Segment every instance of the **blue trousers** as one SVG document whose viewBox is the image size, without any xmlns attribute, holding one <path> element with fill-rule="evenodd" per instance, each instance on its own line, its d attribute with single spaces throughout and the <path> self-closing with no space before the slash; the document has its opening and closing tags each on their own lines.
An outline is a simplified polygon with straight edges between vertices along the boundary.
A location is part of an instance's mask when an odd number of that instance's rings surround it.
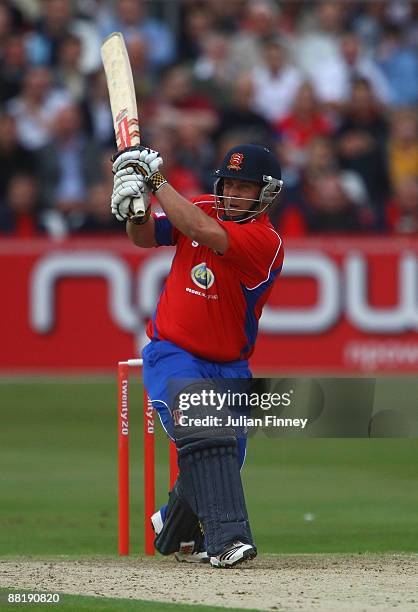
<svg viewBox="0 0 418 612">
<path fill-rule="evenodd" d="M 246 361 L 237 361 L 221 363 L 208 361 L 195 356 L 174 344 L 168 341 L 152 340 L 143 350 L 142 354 L 143 360 L 143 382 L 154 407 L 157 411 L 162 424 L 168 435 L 173 439 L 173 423 L 171 411 L 172 403 L 173 385 L 168 384 L 169 379 L 202 379 L 206 378 L 217 379 L 228 378 L 235 379 L 253 377 Z M 246 452 L 246 436 L 239 435 L 238 440 L 239 463 L 242 468 Z"/>
</svg>

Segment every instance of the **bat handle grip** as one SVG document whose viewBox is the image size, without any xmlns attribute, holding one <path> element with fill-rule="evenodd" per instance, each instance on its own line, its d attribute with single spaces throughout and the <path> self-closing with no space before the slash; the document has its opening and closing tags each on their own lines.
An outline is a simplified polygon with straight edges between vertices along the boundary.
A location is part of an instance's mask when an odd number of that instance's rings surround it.
<svg viewBox="0 0 418 612">
<path fill-rule="evenodd" d="M 141 196 L 133 199 L 132 202 L 132 207 L 134 211 L 134 214 L 132 218 L 141 218 L 145 215 L 146 211 L 146 209 L 143 194 L 141 194 Z"/>
</svg>

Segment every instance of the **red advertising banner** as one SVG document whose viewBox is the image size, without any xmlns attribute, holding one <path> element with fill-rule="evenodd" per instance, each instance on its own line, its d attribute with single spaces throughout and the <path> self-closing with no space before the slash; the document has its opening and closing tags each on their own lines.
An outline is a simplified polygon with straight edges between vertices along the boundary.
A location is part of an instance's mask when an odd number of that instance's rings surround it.
<svg viewBox="0 0 418 612">
<path fill-rule="evenodd" d="M 400 237 L 351 238 L 328 237 L 286 241 L 283 274 L 275 286 L 260 323 L 259 340 L 251 364 L 255 371 L 339 373 L 372 372 L 417 372 L 418 365 L 418 238 Z M 30 240 L 0 239 L 0 265 L 2 288 L 0 307 L 0 326 L 1 334 L 0 373 L 81 372 L 113 371 L 118 360 L 137 356 L 144 341 L 144 323 L 152 314 L 164 279 L 170 268 L 173 249 L 138 249 L 123 237 L 77 239 L 56 243 L 42 239 Z"/>
</svg>

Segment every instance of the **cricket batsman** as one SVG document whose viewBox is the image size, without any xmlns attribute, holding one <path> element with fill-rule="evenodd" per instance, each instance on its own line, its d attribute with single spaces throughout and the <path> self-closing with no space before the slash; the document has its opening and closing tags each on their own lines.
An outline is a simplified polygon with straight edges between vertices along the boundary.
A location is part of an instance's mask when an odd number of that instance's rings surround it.
<svg viewBox="0 0 418 612">
<path fill-rule="evenodd" d="M 131 147 L 116 154 L 113 159 L 114 186 L 110 208 L 118 220 L 126 222 L 127 235 L 136 246 L 144 248 L 175 246 L 176 250 L 170 271 L 147 330 L 150 341 L 142 352 L 144 384 L 165 429 L 175 441 L 178 450 L 179 476 L 166 505 L 153 515 L 152 521 L 156 536 L 155 545 L 161 554 L 174 554 L 179 561 L 208 562 L 217 567 L 231 567 L 255 557 L 257 553 L 250 527 L 240 474 L 245 455 L 246 439 L 227 427 L 221 428 L 214 437 L 187 430 L 183 435 L 176 435 L 169 389 L 169 379 L 251 379 L 248 360 L 254 349 L 262 309 L 281 270 L 283 261 L 282 240 L 269 221 L 267 211 L 276 201 L 283 185 L 279 163 L 269 148 L 252 144 L 243 144 L 230 150 L 215 173 L 214 194 L 197 197 L 190 202 L 181 196 L 167 181 L 161 172 L 163 160 L 157 152 L 141 146 Z M 150 194 L 155 195 L 164 213 L 151 213 Z M 140 218 L 133 214 L 132 201 L 142 200 L 143 214 Z"/>
</svg>

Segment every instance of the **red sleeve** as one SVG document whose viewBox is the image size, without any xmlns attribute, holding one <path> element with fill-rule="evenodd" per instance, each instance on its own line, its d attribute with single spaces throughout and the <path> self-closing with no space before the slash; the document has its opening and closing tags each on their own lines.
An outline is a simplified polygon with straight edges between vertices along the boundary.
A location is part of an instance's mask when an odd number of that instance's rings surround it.
<svg viewBox="0 0 418 612">
<path fill-rule="evenodd" d="M 229 244 L 227 251 L 222 256 L 235 270 L 247 288 L 252 289 L 269 279 L 271 273 L 282 267 L 283 259 L 283 248 L 282 241 L 279 235 L 271 226 L 258 222 L 242 224 L 232 222 L 218 221 L 228 234 Z"/>
</svg>

